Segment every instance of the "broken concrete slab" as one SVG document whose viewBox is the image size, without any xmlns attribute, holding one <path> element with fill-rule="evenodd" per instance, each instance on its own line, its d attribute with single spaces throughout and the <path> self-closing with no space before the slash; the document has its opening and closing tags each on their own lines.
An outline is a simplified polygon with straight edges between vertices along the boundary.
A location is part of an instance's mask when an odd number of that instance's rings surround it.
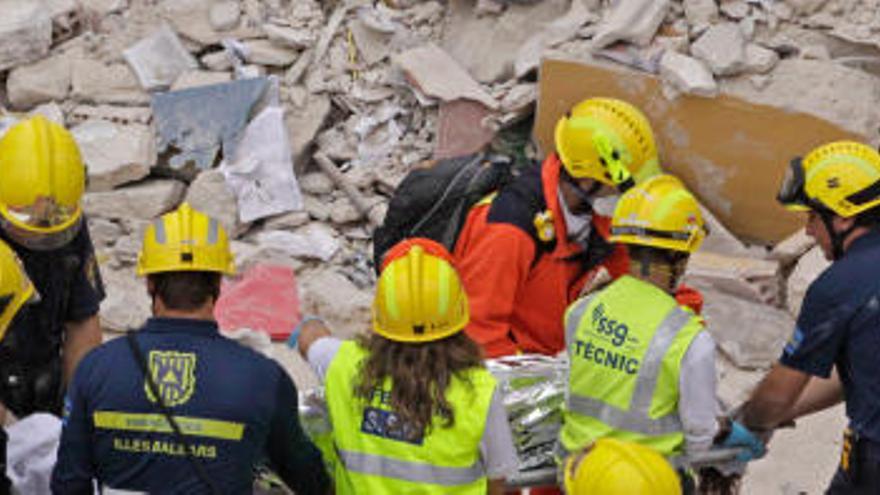
<svg viewBox="0 0 880 495">
<path fill-rule="evenodd" d="M 87 59 L 78 59 L 73 62 L 72 75 L 72 96 L 76 101 L 87 102 L 135 105 L 149 103 L 150 96 L 141 88 L 137 78 L 126 65 L 120 64 L 106 65 L 98 61 Z"/>
<path fill-rule="evenodd" d="M 223 156 L 233 156 L 237 142 L 246 125 L 254 107 L 264 96 L 269 86 L 268 79 L 258 78 L 187 89 L 154 95 L 152 105 L 158 136 L 158 150 L 161 154 L 173 146 L 179 153 L 170 158 L 169 166 L 177 170 L 192 161 L 199 169 L 207 169 L 213 166 L 222 146 Z"/>
<path fill-rule="evenodd" d="M 692 32 L 699 33 L 703 31 L 718 20 L 719 16 L 719 12 L 716 0 L 683 0 L 683 6 L 685 15 Z"/>
<path fill-rule="evenodd" d="M 779 60 L 779 56 L 775 51 L 754 43 L 749 43 L 745 48 L 746 55 L 745 70 L 750 73 L 757 73 L 762 74 L 770 72 L 776 65 Z"/>
<path fill-rule="evenodd" d="M 324 94 L 311 94 L 302 89 L 304 97 L 301 105 L 292 104 L 288 108 L 285 118 L 288 129 L 292 152 L 296 169 L 301 170 L 306 164 L 308 158 L 305 152 L 313 141 L 317 133 L 323 126 L 331 110 L 330 98 Z"/>
<path fill-rule="evenodd" d="M 442 47 L 470 73 L 480 82 L 489 83 L 510 78 L 513 74 L 515 58 L 521 46 L 542 26 L 562 16 L 569 10 L 571 2 L 567 0 L 543 0 L 539 2 L 510 4 L 500 16 L 477 16 L 473 0 L 449 0 L 447 8 Z M 433 2 L 425 2 L 426 7 Z"/>
<path fill-rule="evenodd" d="M 332 258 L 340 248 L 339 242 L 336 237 L 335 232 L 330 226 L 314 222 L 297 229 L 293 232 L 281 231 L 282 230 L 260 232 L 256 237 L 257 244 L 263 249 L 271 249 L 283 252 L 292 257 L 296 258 L 315 259 L 326 262 Z"/>
<path fill-rule="evenodd" d="M 262 35 L 261 31 L 256 27 L 250 26 L 246 23 L 240 23 L 237 28 L 221 31 L 215 29 L 211 22 L 211 10 L 214 5 L 213 0 L 176 0 L 161 2 L 161 14 L 181 36 L 204 46 L 220 43 L 225 38 L 244 40 L 258 37 Z"/>
<path fill-rule="evenodd" d="M 52 24 L 49 12 L 40 1 L 0 0 L 0 59 L 0 72 L 14 67 L 32 62 L 44 56 L 48 53 L 52 40 Z"/>
<path fill-rule="evenodd" d="M 355 19 L 349 25 L 357 49 L 367 66 L 373 65 L 387 57 L 391 54 L 391 48 L 390 43 L 392 38 L 392 34 L 381 32 L 367 26 L 363 20 L 359 19 Z"/>
<path fill-rule="evenodd" d="M 52 121 L 62 125 L 66 124 L 63 110 L 61 108 L 56 102 L 50 102 L 38 106 L 28 112 L 28 116 L 32 116 L 41 115 Z"/>
<path fill-rule="evenodd" d="M 200 173 L 190 185 L 187 191 L 185 200 L 195 209 L 201 211 L 218 220 L 224 227 L 231 238 L 238 238 L 248 230 L 249 224 L 243 223 L 240 219 L 237 200 L 234 194 L 228 187 L 223 173 L 219 170 L 208 170 Z"/>
<path fill-rule="evenodd" d="M 141 327 L 146 320 L 151 316 L 151 300 L 147 292 L 145 281 L 141 278 L 136 276 L 134 269 L 112 270 L 102 265 L 101 273 L 107 296 L 100 304 L 100 323 L 102 328 L 114 332 L 126 332 L 132 329 Z"/>
<path fill-rule="evenodd" d="M 198 62 L 186 49 L 177 35 L 167 24 L 163 24 L 159 29 L 130 47 L 123 51 L 123 56 L 139 79 L 142 88 L 148 91 L 167 89 L 184 72 L 198 68 Z"/>
<path fill-rule="evenodd" d="M 300 186 L 304 192 L 315 195 L 322 195 L 331 193 L 335 188 L 333 181 L 323 173 L 312 172 L 303 175 L 298 178 Z"/>
<path fill-rule="evenodd" d="M 660 59 L 659 72 L 662 79 L 677 90 L 684 93 L 707 97 L 715 97 L 718 93 L 718 87 L 713 75 L 703 62 L 694 58 L 668 49 Z"/>
<path fill-rule="evenodd" d="M 514 64 L 514 73 L 517 78 L 521 78 L 538 67 L 542 54 L 548 49 L 574 37 L 584 25 L 598 20 L 598 16 L 589 10 L 581 0 L 576 0 L 571 2 L 571 7 L 565 15 L 551 22 L 533 34 L 518 50 Z"/>
<path fill-rule="evenodd" d="M 78 144 L 84 161 L 88 164 L 89 181 L 88 186 L 89 191 L 109 191 L 120 185 L 139 180 L 147 176 L 151 167 L 156 163 L 156 154 L 153 134 L 148 126 L 137 124 L 123 126 L 102 120 L 90 120 L 74 127 L 72 133 Z"/>
<path fill-rule="evenodd" d="M 599 26 L 593 40 L 593 45 L 597 49 L 606 47 L 617 41 L 627 41 L 640 46 L 646 46 L 650 43 L 667 13 L 670 4 L 669 0 L 632 0 L 616 2 L 606 14 Z"/>
<path fill-rule="evenodd" d="M 761 369 L 770 367 L 779 357 L 785 344 L 793 332 L 795 322 L 787 312 L 773 307 L 756 303 L 733 296 L 721 291 L 709 290 L 702 291 L 705 301 L 702 313 L 705 319 L 707 329 L 713 337 L 719 348 L 738 368 Z"/>
<path fill-rule="evenodd" d="M 197 70 L 191 70 L 180 74 L 171 86 L 170 90 L 174 91 L 229 82 L 232 80 L 232 75 L 228 72 L 221 72 Z"/>
<path fill-rule="evenodd" d="M 72 62 L 70 56 L 61 54 L 38 61 L 30 65 L 19 66 L 10 72 L 7 82 L 7 94 L 12 107 L 19 109 L 30 108 L 41 103 L 52 101 L 60 101 L 67 97 L 70 90 L 72 74 Z"/>
<path fill-rule="evenodd" d="M 270 41 L 280 45 L 298 50 L 302 50 L 314 46 L 317 40 L 314 31 L 307 29 L 300 29 L 268 23 L 262 25 L 262 29 Z"/>
<path fill-rule="evenodd" d="M 685 277 L 687 283 L 699 287 L 710 287 L 752 301 L 774 306 L 782 305 L 782 285 L 779 262 L 752 258 L 738 257 L 700 251 L 691 255 Z"/>
<path fill-rule="evenodd" d="M 786 4 L 791 7 L 796 15 L 809 15 L 814 13 L 821 9 L 829 0 L 785 0 Z"/>
<path fill-rule="evenodd" d="M 107 192 L 89 192 L 84 195 L 83 208 L 87 215 L 110 219 L 128 219 L 151 220 L 175 208 L 181 201 L 186 189 L 185 184 L 176 180 L 159 179 L 146 181 L 135 185 Z"/>
<path fill-rule="evenodd" d="M 817 244 L 814 238 L 806 234 L 806 230 L 802 228 L 788 238 L 775 245 L 768 257 L 778 260 L 784 265 L 789 265 L 796 261 Z"/>
<path fill-rule="evenodd" d="M 440 159 L 457 157 L 480 151 L 492 140 L 496 133 L 489 123 L 488 118 L 492 112 L 484 105 L 478 102 L 464 99 L 441 103 L 437 128 L 436 146 L 434 150 L 434 159 Z"/>
<path fill-rule="evenodd" d="M 720 11 L 727 17 L 731 19 L 738 20 L 744 19 L 749 15 L 751 8 L 748 2 L 744 0 L 721 0 Z"/>
<path fill-rule="evenodd" d="M 738 73 L 746 66 L 746 53 L 745 49 L 746 41 L 738 25 L 730 22 L 724 22 L 712 26 L 691 45 L 691 53 L 696 57 L 704 61 L 715 75 L 730 75 Z"/>
<path fill-rule="evenodd" d="M 800 258 L 792 273 L 790 275 L 787 282 L 787 307 L 790 314 L 794 316 L 799 315 L 803 300 L 809 286 L 832 264 L 826 259 L 822 250 L 819 246 L 815 246 Z"/>
<path fill-rule="evenodd" d="M 92 119 L 101 119 L 124 125 L 133 124 L 149 124 L 151 120 L 152 114 L 149 107 L 128 107 L 104 105 L 93 106 L 91 105 L 77 105 L 68 111 L 68 120 L 73 123 L 80 123 Z"/>
<path fill-rule="evenodd" d="M 241 16 L 241 7 L 238 1 L 232 0 L 227 0 L 214 3 L 211 7 L 209 13 L 209 20 L 213 28 L 219 31 L 226 31 L 236 27 Z"/>
<path fill-rule="evenodd" d="M 90 238 L 95 246 L 99 248 L 111 246 L 116 243 L 119 238 L 125 235 L 124 229 L 117 223 L 111 220 L 97 217 L 89 217 L 87 219 Z"/>
<path fill-rule="evenodd" d="M 307 211 L 296 211 L 277 216 L 269 219 L 264 224 L 264 228 L 267 230 L 293 230 L 306 224 L 311 220 Z"/>
<path fill-rule="evenodd" d="M 400 66 L 410 83 L 426 95 L 448 101 L 464 98 L 479 102 L 491 109 L 498 109 L 498 102 L 493 98 L 447 53 L 433 43 L 429 43 L 421 47 L 409 50 L 394 57 L 395 64 Z"/>
<path fill-rule="evenodd" d="M 358 221 L 362 218 L 361 214 L 348 199 L 343 197 L 344 198 L 339 198 L 332 202 L 328 207 L 330 219 L 334 224 L 341 225 L 349 224 Z"/>
<path fill-rule="evenodd" d="M 297 58 L 300 53 L 292 49 L 280 46 L 268 40 L 257 39 L 243 42 L 244 49 L 243 53 L 247 62 L 253 64 L 280 67 L 291 65 Z"/>
<path fill-rule="evenodd" d="M 77 0 L 83 9 L 96 13 L 100 16 L 104 16 L 113 13 L 121 12 L 128 7 L 128 0 Z"/>
</svg>

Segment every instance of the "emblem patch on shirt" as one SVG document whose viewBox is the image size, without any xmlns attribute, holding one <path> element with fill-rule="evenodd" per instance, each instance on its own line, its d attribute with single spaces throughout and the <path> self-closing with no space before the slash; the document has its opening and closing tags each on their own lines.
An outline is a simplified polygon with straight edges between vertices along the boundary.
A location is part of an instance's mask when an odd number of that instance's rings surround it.
<svg viewBox="0 0 880 495">
<path fill-rule="evenodd" d="M 361 427 L 361 432 L 392 440 L 404 442 L 419 445 L 423 444 L 424 432 L 417 430 L 402 420 L 399 415 L 393 412 L 371 407 L 365 408 Z"/>
<path fill-rule="evenodd" d="M 197 361 L 196 353 L 190 353 L 174 351 L 160 351 L 154 350 L 149 352 L 149 369 L 164 404 L 169 407 L 179 406 L 189 401 L 193 394 L 196 386 L 195 369 Z M 157 401 L 151 392 L 149 386 L 145 381 L 144 388 L 148 399 L 152 402 Z"/>
</svg>

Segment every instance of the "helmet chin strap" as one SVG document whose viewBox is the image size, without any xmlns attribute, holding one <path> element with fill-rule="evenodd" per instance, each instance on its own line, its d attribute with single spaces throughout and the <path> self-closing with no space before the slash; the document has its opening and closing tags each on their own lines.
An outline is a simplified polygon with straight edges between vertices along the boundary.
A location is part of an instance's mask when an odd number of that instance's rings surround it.
<svg viewBox="0 0 880 495">
<path fill-rule="evenodd" d="M 844 255 L 844 243 L 846 239 L 858 225 L 854 224 L 841 232 L 836 231 L 833 226 L 833 222 L 834 214 L 826 209 L 822 208 L 816 210 L 822 221 L 831 242 L 832 253 L 832 260 L 838 260 Z"/>
</svg>

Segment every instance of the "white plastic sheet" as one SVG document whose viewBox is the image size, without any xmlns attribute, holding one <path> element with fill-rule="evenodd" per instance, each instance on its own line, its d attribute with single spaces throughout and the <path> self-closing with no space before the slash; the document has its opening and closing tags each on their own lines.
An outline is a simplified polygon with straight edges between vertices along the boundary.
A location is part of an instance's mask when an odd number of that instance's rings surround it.
<svg viewBox="0 0 880 495">
<path fill-rule="evenodd" d="M 17 422 L 6 429 L 9 439 L 7 447 L 7 476 L 11 481 L 15 492 L 23 494 L 35 494 L 50 493 L 50 486 L 51 474 L 56 462 L 56 454 L 60 440 L 61 428 L 61 420 L 52 414 L 38 413 L 26 417 Z"/>
<path fill-rule="evenodd" d="M 240 221 L 247 223 L 262 218 L 302 208 L 302 196 L 293 170 L 292 155 L 284 119 L 282 107 L 273 105 L 266 108 L 257 115 L 247 126 L 232 159 L 224 160 L 220 168 L 224 175 L 228 186 L 236 196 L 238 201 Z"/>
</svg>

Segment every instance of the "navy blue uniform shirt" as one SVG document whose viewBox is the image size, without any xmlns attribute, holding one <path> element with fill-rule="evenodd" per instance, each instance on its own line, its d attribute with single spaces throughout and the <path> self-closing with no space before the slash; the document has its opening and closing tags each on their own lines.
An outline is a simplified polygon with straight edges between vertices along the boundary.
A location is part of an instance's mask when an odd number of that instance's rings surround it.
<svg viewBox="0 0 880 495">
<path fill-rule="evenodd" d="M 308 439 L 299 425 L 296 388 L 279 364 L 220 335 L 215 322 L 185 319 L 151 318 L 136 336 L 163 398 L 185 433 L 191 450 L 222 493 L 252 493 L 252 467 L 265 457 L 285 482 L 299 494 L 326 493 L 329 483 L 319 451 Z M 183 446 L 168 427 L 160 410 L 152 401 L 142 373 L 124 337 L 102 345 L 87 355 L 78 367 L 65 404 L 65 421 L 52 483 L 53 493 L 91 494 L 93 479 L 107 487 L 158 493 L 211 493 L 187 458 Z"/>
<path fill-rule="evenodd" d="M 855 431 L 876 442 L 880 442 L 880 232 L 872 231 L 852 242 L 842 258 L 836 261 L 813 282 L 806 293 L 795 331 L 779 360 L 782 364 L 808 374 L 827 378 L 836 364 L 844 388 L 847 414 Z"/>
</svg>

